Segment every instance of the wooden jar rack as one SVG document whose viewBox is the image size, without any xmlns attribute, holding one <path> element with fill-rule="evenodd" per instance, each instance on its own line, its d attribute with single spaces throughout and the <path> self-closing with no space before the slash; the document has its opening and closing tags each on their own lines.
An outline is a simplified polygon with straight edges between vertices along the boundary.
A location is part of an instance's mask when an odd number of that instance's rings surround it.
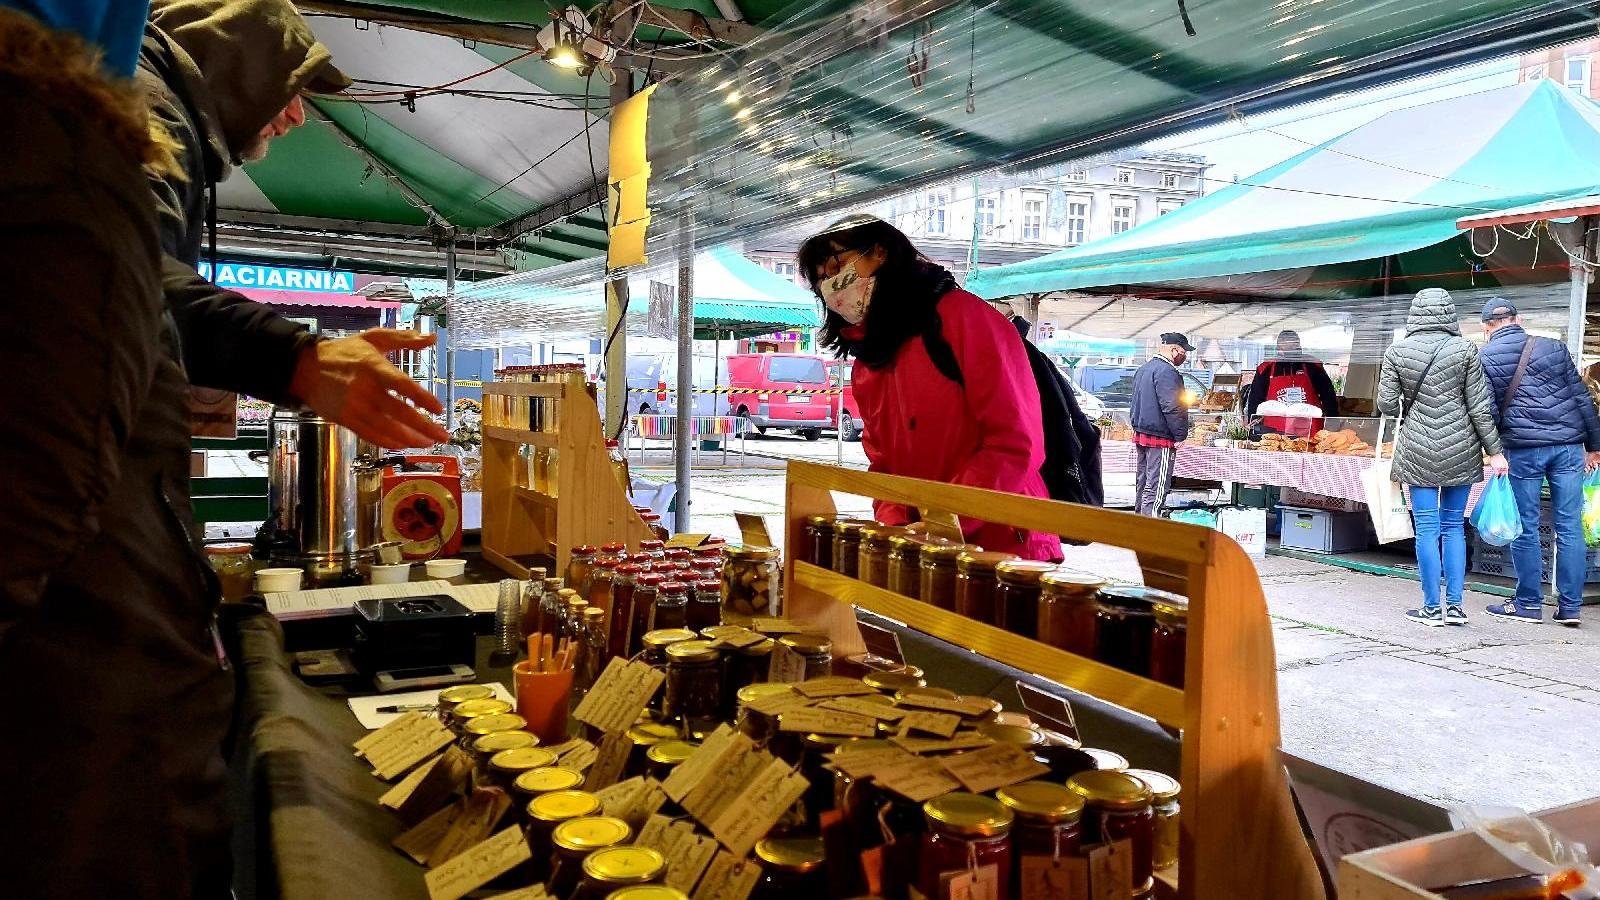
<svg viewBox="0 0 1600 900">
<path fill-rule="evenodd" d="M 483 385 L 486 424 L 492 397 L 556 400 L 559 424 L 550 431 L 483 425 L 483 520 L 481 538 L 483 557 L 514 577 L 527 579 L 530 567 L 518 558 L 549 557 L 554 560 L 553 577 L 565 571 L 571 547 L 624 541 L 631 549 L 654 536 L 633 507 L 614 473 L 606 451 L 596 403 L 581 383 L 567 380 L 543 383 L 492 383 Z M 526 482 L 526 461 L 520 451 L 523 446 L 557 450 L 555 489 L 547 493 L 519 483 Z"/>
<path fill-rule="evenodd" d="M 1178 886 L 1182 900 L 1324 900 L 1324 889 L 1312 851 L 1301 830 L 1277 752 L 1280 735 L 1274 644 L 1264 598 L 1253 564 L 1235 541 L 1211 529 L 1100 509 L 920 480 L 790 461 L 787 480 L 786 531 L 788 548 L 807 546 L 803 527 L 808 516 L 836 514 L 832 491 L 962 515 L 1136 551 L 1148 585 L 1182 593 L 1190 599 L 1185 689 L 1179 690 L 812 565 L 791 552 L 784 567 L 787 616 L 829 628 L 839 653 L 860 652 L 862 645 L 852 606 L 880 614 L 917 630 L 1160 722 L 1181 734 L 1181 838 Z"/>
</svg>

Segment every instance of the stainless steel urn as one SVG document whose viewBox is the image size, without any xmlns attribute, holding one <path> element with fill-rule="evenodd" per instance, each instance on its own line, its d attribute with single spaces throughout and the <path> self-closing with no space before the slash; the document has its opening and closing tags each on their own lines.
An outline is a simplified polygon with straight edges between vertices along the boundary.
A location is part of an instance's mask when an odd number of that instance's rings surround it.
<svg viewBox="0 0 1600 900">
<path fill-rule="evenodd" d="M 382 468 L 378 449 L 349 430 L 308 411 L 275 407 L 269 419 L 267 460 L 269 467 L 269 517 L 257 536 L 258 554 L 269 555 L 274 565 L 300 567 L 306 571 L 309 585 L 327 585 L 359 581 L 361 569 L 372 561 L 372 547 L 378 540 Z"/>
</svg>

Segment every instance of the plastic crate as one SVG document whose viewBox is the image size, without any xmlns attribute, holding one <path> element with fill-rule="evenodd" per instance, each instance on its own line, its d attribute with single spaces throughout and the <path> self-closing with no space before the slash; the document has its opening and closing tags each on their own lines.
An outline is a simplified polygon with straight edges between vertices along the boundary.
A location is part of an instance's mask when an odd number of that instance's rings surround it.
<svg viewBox="0 0 1600 900">
<path fill-rule="evenodd" d="M 1348 512 L 1280 506 L 1280 546 L 1320 553 L 1335 553 L 1364 549 L 1369 543 L 1370 520 L 1366 512 Z"/>
</svg>

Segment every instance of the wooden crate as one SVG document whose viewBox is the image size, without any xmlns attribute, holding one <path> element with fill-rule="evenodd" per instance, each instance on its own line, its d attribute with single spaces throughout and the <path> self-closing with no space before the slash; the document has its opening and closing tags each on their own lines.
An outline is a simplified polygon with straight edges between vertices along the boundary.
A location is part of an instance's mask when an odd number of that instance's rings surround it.
<svg viewBox="0 0 1600 900">
<path fill-rule="evenodd" d="M 946 484 L 790 461 L 787 470 L 785 601 L 788 616 L 828 628 L 838 656 L 862 650 L 854 606 L 883 615 L 1006 664 L 1149 717 L 1181 733 L 1182 807 L 1178 893 L 1182 900 L 1323 900 L 1325 892 L 1312 851 L 1301 829 L 1276 752 L 1280 739 L 1274 646 L 1264 598 L 1253 564 L 1236 543 L 1215 530 L 1100 509 Z M 820 568 L 800 559 L 806 517 L 835 514 L 833 491 L 958 514 L 1136 551 L 1148 585 L 1181 593 L 1190 598 L 1185 690 L 1178 690 Z"/>
<path fill-rule="evenodd" d="M 1420 898 L 1441 898 L 1428 889 L 1516 875 L 1521 871 L 1490 847 L 1472 831 L 1457 831 L 1420 838 L 1345 856 L 1338 867 L 1339 900 L 1416 900 Z M 1596 798 L 1536 814 L 1565 837 L 1591 848 L 1600 847 L 1600 798 Z"/>
</svg>

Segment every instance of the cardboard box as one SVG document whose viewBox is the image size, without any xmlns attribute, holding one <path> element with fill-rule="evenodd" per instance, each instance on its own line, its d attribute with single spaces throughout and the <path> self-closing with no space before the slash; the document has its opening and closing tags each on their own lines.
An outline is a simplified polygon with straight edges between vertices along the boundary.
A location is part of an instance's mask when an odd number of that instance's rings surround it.
<svg viewBox="0 0 1600 900">
<path fill-rule="evenodd" d="M 207 451 L 203 450 L 191 450 L 190 457 L 190 477 L 206 477 L 207 471 Z"/>
<path fill-rule="evenodd" d="M 1341 512 L 1365 512 L 1365 504 L 1357 501 L 1309 493 L 1291 487 L 1282 487 L 1279 497 L 1279 505 L 1307 509 L 1320 509 Z"/>
</svg>

